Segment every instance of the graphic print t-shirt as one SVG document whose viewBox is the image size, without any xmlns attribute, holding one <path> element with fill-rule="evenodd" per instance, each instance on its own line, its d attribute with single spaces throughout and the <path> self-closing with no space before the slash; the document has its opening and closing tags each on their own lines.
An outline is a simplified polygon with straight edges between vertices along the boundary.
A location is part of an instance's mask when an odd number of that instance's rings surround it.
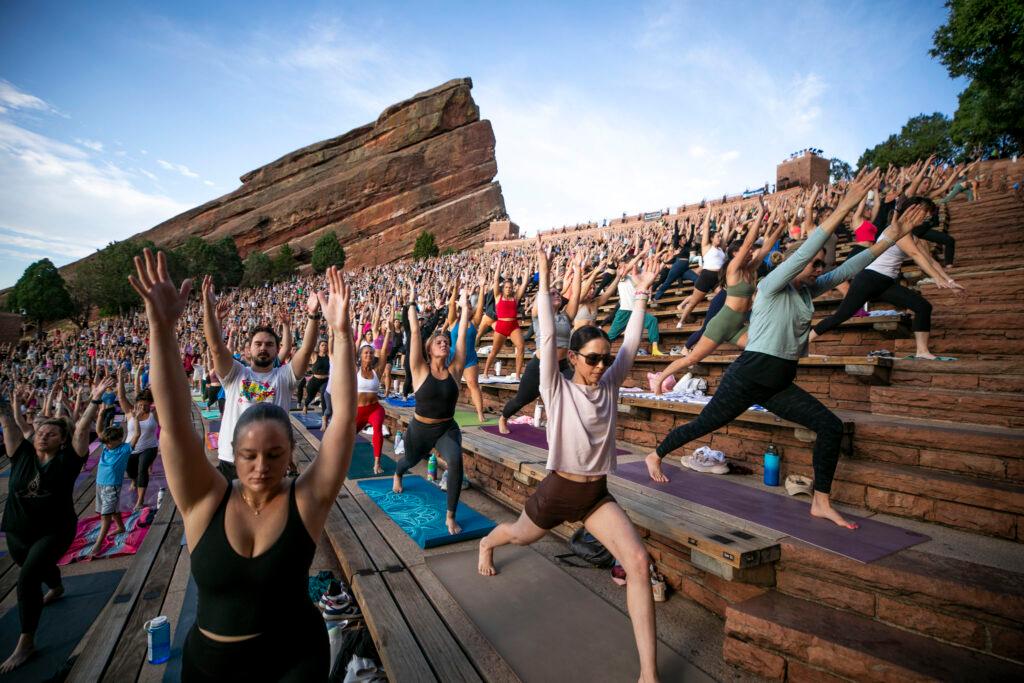
<svg viewBox="0 0 1024 683">
<path fill-rule="evenodd" d="M 235 425 L 241 414 L 251 405 L 259 403 L 273 403 L 288 411 L 291 406 L 291 398 L 296 382 L 291 366 L 288 363 L 263 374 L 233 359 L 231 371 L 221 380 L 226 400 L 221 422 L 218 458 L 230 462 L 234 461 L 231 436 Z"/>
</svg>

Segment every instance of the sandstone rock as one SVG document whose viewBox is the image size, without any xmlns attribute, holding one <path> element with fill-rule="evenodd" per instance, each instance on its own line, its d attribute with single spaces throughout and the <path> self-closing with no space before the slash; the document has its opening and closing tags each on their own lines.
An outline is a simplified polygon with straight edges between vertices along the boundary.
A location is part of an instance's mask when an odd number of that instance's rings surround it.
<svg viewBox="0 0 1024 683">
<path fill-rule="evenodd" d="M 241 177 L 242 186 L 232 192 L 163 222 L 135 237 L 153 240 L 157 245 L 176 246 L 194 234 L 212 241 L 228 236 L 233 237 L 243 257 L 256 250 L 270 252 L 287 242 L 307 261 L 314 242 L 326 231 L 336 231 L 352 266 L 373 265 L 408 257 L 421 229 L 433 232 L 441 249 L 477 247 L 484 243 L 490 222 L 506 213 L 500 186 L 496 181 L 495 137 L 489 121 L 479 119 L 479 111 L 471 95 L 472 80 L 465 78 L 451 81 L 387 108 L 375 122 L 295 151 Z"/>
</svg>

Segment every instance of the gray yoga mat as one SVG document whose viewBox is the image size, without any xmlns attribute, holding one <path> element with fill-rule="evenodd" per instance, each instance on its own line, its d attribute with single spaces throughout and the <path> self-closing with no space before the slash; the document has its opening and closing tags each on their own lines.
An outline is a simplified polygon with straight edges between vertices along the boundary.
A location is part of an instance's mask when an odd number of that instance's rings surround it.
<svg viewBox="0 0 1024 683">
<path fill-rule="evenodd" d="M 68 658 L 111 598 L 123 575 L 123 570 L 110 571 L 64 577 L 63 582 L 67 592 L 63 597 L 44 608 L 35 639 L 36 654 L 19 668 L 3 676 L 2 681 L 33 683 L 52 679 L 63 680 Z M 5 659 L 14 648 L 20 633 L 20 621 L 16 605 L 0 617 L 0 656 Z"/>
<path fill-rule="evenodd" d="M 703 474 L 664 463 L 665 474 L 671 479 L 666 485 L 653 482 L 643 461 L 618 465 L 616 474 L 625 479 L 769 528 L 820 548 L 863 563 L 870 563 L 898 551 L 929 540 L 928 536 L 870 519 L 843 513 L 849 521 L 858 523 L 861 527 L 856 530 L 842 528 L 829 521 L 812 517 L 809 513 L 810 503 L 730 481 L 727 476 Z"/>
<path fill-rule="evenodd" d="M 426 564 L 501 656 L 524 682 L 547 681 L 590 683 L 597 681 L 635 681 L 639 676 L 639 665 L 631 622 L 628 617 L 536 552 L 528 548 L 505 546 L 495 552 L 496 576 L 484 577 L 477 573 L 477 550 L 426 556 Z M 661 680 L 711 682 L 711 678 L 659 642 L 658 665 Z"/>
</svg>

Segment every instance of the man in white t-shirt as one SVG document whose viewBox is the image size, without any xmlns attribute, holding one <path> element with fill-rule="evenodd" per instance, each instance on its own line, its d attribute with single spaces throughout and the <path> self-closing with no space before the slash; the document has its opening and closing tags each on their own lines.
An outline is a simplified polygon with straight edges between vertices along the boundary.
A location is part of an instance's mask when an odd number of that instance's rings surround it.
<svg viewBox="0 0 1024 683">
<path fill-rule="evenodd" d="M 290 362 L 274 367 L 280 347 L 280 338 L 272 326 L 256 327 L 250 335 L 248 346 L 250 366 L 246 366 L 234 359 L 225 342 L 217 312 L 217 305 L 212 279 L 207 275 L 203 283 L 204 332 L 213 360 L 214 369 L 220 378 L 225 395 L 225 405 L 221 421 L 218 455 L 218 468 L 230 482 L 236 477 L 232 444 L 233 431 L 238 418 L 250 405 L 268 402 L 278 405 L 287 411 L 291 408 L 292 395 L 297 380 L 304 375 L 317 340 L 321 315 L 318 311 L 319 302 L 314 291 L 307 301 L 307 322 L 301 345 Z"/>
</svg>

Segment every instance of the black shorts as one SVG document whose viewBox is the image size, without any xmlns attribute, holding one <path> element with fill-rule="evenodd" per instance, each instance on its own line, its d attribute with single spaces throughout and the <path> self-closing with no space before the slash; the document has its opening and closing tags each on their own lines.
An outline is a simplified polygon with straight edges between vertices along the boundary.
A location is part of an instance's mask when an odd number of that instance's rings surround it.
<svg viewBox="0 0 1024 683">
<path fill-rule="evenodd" d="M 694 286 L 696 290 L 698 290 L 706 294 L 713 290 L 718 286 L 719 278 L 719 271 L 713 271 L 705 269 L 702 269 Z"/>
<path fill-rule="evenodd" d="M 524 509 L 531 521 L 542 529 L 551 529 L 564 522 L 585 521 L 593 512 L 606 503 L 615 502 L 614 497 L 608 492 L 606 476 L 591 482 L 577 482 L 551 472 L 538 486 L 535 491 L 526 502 Z"/>
</svg>

